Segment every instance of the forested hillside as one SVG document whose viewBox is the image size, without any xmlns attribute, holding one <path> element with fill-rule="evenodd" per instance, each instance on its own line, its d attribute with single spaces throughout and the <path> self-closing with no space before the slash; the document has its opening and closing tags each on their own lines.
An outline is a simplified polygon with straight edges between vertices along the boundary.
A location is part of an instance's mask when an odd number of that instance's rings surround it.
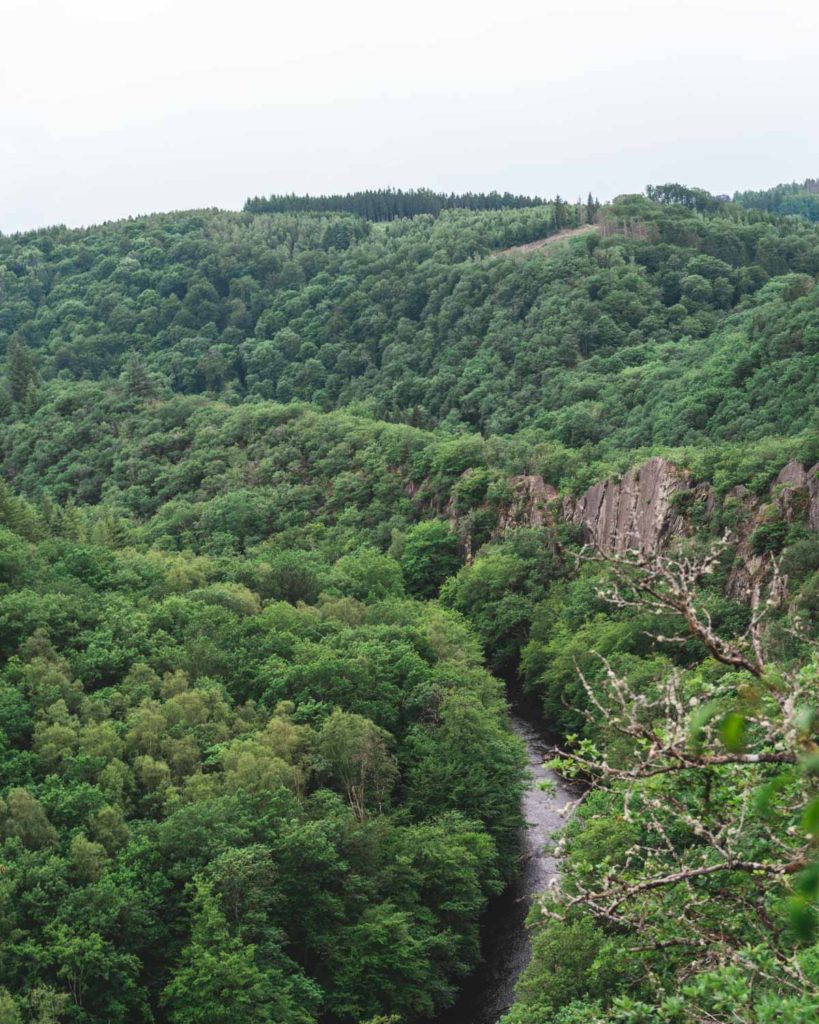
<svg viewBox="0 0 819 1024">
<path fill-rule="evenodd" d="M 757 209 L 785 215 L 798 216 L 812 222 L 819 222 L 819 180 L 809 178 L 801 183 L 780 184 L 769 190 L 737 192 L 733 201 L 749 209 Z"/>
<path fill-rule="evenodd" d="M 561 839 L 562 884 L 531 910 L 533 956 L 506 1024 L 809 1023 L 819 1013 L 819 795 L 816 790 L 819 593 L 819 227 L 735 202 L 688 202 L 697 190 L 665 186 L 603 206 L 397 192 L 249 201 L 245 212 L 197 211 L 0 237 L 0 831 L 0 1021 L 195 1024 L 422 1024 L 444 1011 L 481 960 L 481 915 L 519 869 L 520 795 L 527 783 L 523 745 L 508 729 L 505 685 L 535 696 L 562 751 L 556 763 L 582 796 Z M 520 255 L 501 252 L 581 225 L 590 231 Z M 628 535 L 594 532 L 605 513 L 617 524 L 630 486 Z M 653 491 L 638 471 L 651 455 L 663 468 Z M 361 197 L 393 203 L 383 215 L 357 204 Z"/>
</svg>

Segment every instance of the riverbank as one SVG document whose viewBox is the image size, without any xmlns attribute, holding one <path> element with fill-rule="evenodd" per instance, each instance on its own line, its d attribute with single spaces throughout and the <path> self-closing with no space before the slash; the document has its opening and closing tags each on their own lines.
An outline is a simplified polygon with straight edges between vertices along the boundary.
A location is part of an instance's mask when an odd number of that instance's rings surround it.
<svg viewBox="0 0 819 1024">
<path fill-rule="evenodd" d="M 522 807 L 526 825 L 521 840 L 521 870 L 514 882 L 488 906 L 482 928 L 482 962 L 465 984 L 458 1000 L 452 1008 L 435 1019 L 435 1024 L 496 1024 L 513 1002 L 516 983 L 531 956 L 529 936 L 525 923 L 533 898 L 549 886 L 558 873 L 557 861 L 548 851 L 549 840 L 566 822 L 561 812 L 577 795 L 562 779 L 544 766 L 555 741 L 543 721 L 538 702 L 524 694 L 516 680 L 507 683 L 511 728 L 525 742 L 531 781 L 523 796 Z M 540 786 L 545 781 L 551 784 L 546 790 Z"/>
</svg>

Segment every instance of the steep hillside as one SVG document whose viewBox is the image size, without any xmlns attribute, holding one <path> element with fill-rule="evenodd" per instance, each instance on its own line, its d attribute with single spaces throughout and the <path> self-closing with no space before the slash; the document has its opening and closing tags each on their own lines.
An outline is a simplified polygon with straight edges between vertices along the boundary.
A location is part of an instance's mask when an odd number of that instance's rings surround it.
<svg viewBox="0 0 819 1024">
<path fill-rule="evenodd" d="M 488 213 L 461 211 L 395 222 L 377 230 L 352 217 L 301 215 L 244 216 L 202 212 L 132 221 L 78 233 L 59 230 L 0 240 L 4 295 L 0 341 L 26 344 L 42 377 L 99 378 L 118 375 L 139 353 L 141 369 L 175 392 L 310 401 L 325 409 L 363 402 L 372 417 L 500 434 L 532 426 L 574 449 L 588 445 L 627 451 L 649 444 L 684 445 L 710 439 L 739 440 L 802 429 L 815 402 L 816 295 L 812 279 L 819 269 L 819 234 L 815 227 L 739 213 L 734 207 L 709 215 L 633 199 L 602 212 L 607 237 L 588 236 L 553 258 L 479 260 L 475 256 L 545 237 L 554 227 L 551 207 Z"/>
</svg>

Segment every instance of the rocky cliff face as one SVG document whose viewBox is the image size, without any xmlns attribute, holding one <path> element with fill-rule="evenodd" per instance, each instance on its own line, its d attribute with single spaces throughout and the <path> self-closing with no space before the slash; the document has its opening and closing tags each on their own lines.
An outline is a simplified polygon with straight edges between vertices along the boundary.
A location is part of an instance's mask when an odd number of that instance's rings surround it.
<svg viewBox="0 0 819 1024">
<path fill-rule="evenodd" d="M 689 473 L 660 457 L 655 457 L 617 479 L 600 482 L 578 497 L 562 497 L 538 475 L 517 476 L 511 480 L 512 499 L 499 513 L 494 536 L 500 536 L 516 526 L 545 526 L 555 515 L 581 528 L 585 542 L 611 554 L 634 550 L 647 554 L 665 549 L 675 538 L 715 529 L 718 499 L 709 483 L 693 484 Z M 735 562 L 727 581 L 727 594 L 737 600 L 748 601 L 769 569 L 769 559 L 755 551 L 754 534 L 762 525 L 780 521 L 789 524 L 803 522 L 810 530 L 819 530 L 819 463 L 809 469 L 792 460 L 780 471 L 767 496 L 761 499 L 740 485 L 722 497 L 722 519 L 735 552 Z M 471 561 L 471 543 L 465 540 L 466 556 Z M 453 527 L 458 528 L 457 516 L 453 511 Z"/>
<path fill-rule="evenodd" d="M 605 551 L 618 552 L 634 549 L 647 553 L 660 548 L 672 537 L 684 534 L 687 529 L 686 519 L 681 513 L 682 504 L 674 500 L 679 493 L 691 491 L 689 475 L 663 458 L 654 457 L 641 467 L 628 471 L 618 482 L 606 481 L 593 486 L 577 499 L 565 498 L 561 514 L 569 521 L 583 528 L 586 541 Z"/>
<path fill-rule="evenodd" d="M 607 552 L 621 552 L 630 549 L 647 553 L 662 549 L 671 539 L 691 533 L 691 510 L 697 506 L 707 521 L 712 518 L 716 505 L 716 498 L 709 484 L 692 485 L 689 474 L 663 458 L 654 457 L 640 467 L 629 471 L 618 481 L 605 481 L 590 488 L 578 498 L 564 498 L 561 507 L 563 518 L 583 528 L 585 540 Z M 762 501 L 741 486 L 733 489 L 725 496 L 737 509 L 733 531 L 740 546 L 748 542 L 755 529 L 774 515 L 789 523 L 804 521 L 810 529 L 819 530 L 819 463 L 808 470 L 794 460 L 781 470 L 772 487 L 769 501 Z"/>
<path fill-rule="evenodd" d="M 549 507 L 550 503 L 558 498 L 558 492 L 553 486 L 547 483 L 538 475 L 520 475 L 512 478 L 510 482 L 513 494 L 512 502 L 499 513 L 497 530 L 499 534 L 518 525 L 535 526 L 544 526 L 551 518 Z"/>
<path fill-rule="evenodd" d="M 764 523 L 779 519 L 789 524 L 803 522 L 811 530 L 819 530 L 819 463 L 807 471 L 798 461 L 791 461 L 781 470 L 773 484 L 768 502 L 750 494 L 745 487 L 733 488 L 726 496 L 741 512 L 740 521 L 733 533 L 735 545 L 735 562 L 727 581 L 726 592 L 728 596 L 741 601 L 746 601 L 765 575 L 768 568 L 766 559 L 753 550 L 753 534 Z"/>
<path fill-rule="evenodd" d="M 790 522 L 798 521 L 802 516 L 806 517 L 808 527 L 812 530 L 819 530 L 819 463 L 807 470 L 798 461 L 791 461 L 780 471 L 773 488 L 774 498 L 785 519 Z"/>
<path fill-rule="evenodd" d="M 803 522 L 810 530 L 819 530 L 819 463 L 809 469 L 792 460 L 779 472 L 767 497 L 761 498 L 740 485 L 721 497 L 721 509 L 713 487 L 707 483 L 693 484 L 690 474 L 662 457 L 654 457 L 638 468 L 631 469 L 618 480 L 602 481 L 576 497 L 561 495 L 539 475 L 521 475 L 510 479 L 511 497 L 498 512 L 492 536 L 498 537 L 519 526 L 543 527 L 560 518 L 581 528 L 585 542 L 612 554 L 634 549 L 646 554 L 665 549 L 673 539 L 715 528 L 715 514 L 720 510 L 722 522 L 728 530 L 736 558 L 726 586 L 728 595 L 746 601 L 768 568 L 768 560 L 754 552 L 753 536 L 760 526 L 781 520 L 788 524 Z M 471 530 L 458 512 L 453 500 L 443 510 L 461 536 L 464 556 L 470 562 L 473 554 Z M 406 493 L 415 498 L 419 488 L 409 485 Z"/>
</svg>

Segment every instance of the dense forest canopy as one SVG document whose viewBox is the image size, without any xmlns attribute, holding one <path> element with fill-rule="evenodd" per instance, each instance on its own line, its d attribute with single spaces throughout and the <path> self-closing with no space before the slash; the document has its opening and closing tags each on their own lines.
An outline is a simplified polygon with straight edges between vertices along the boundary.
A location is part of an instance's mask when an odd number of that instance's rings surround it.
<svg viewBox="0 0 819 1024">
<path fill-rule="evenodd" d="M 533 259 L 488 258 L 495 251 L 548 236 L 555 228 L 553 206 L 481 214 L 456 209 L 434 220 L 423 216 L 397 221 L 373 235 L 357 217 L 333 215 L 242 215 L 207 213 L 159 216 L 77 232 L 58 230 L 0 240 L 4 291 L 0 341 L 30 350 L 41 378 L 113 379 L 137 358 L 150 379 L 174 392 L 310 402 L 325 410 L 363 403 L 375 418 L 504 434 L 531 426 L 572 449 L 587 445 L 624 451 L 647 445 L 679 445 L 792 432 L 804 426 L 816 385 L 808 327 L 816 310 L 812 280 L 819 266 L 816 231 L 809 226 L 731 207 L 712 216 L 633 197 L 602 214 L 613 233 L 602 239 L 597 232 Z"/>
<path fill-rule="evenodd" d="M 583 779 L 586 795 L 561 837 L 562 888 L 532 908 L 533 955 L 506 1024 L 809 1024 L 819 1008 L 817 725 L 819 582 L 817 479 L 819 456 L 819 227 L 672 183 L 606 204 L 393 192 L 249 201 L 246 212 L 194 211 L 0 237 L 0 907 L 0 1020 L 35 1024 L 261 1022 L 285 1024 L 420 1024 L 436 1018 L 479 964 L 481 915 L 518 870 L 525 750 L 508 728 L 504 680 L 533 694 L 561 743 L 560 771 Z M 578 510 L 589 487 L 639 465 L 661 454 L 686 476 L 679 493 L 651 495 L 673 528 L 654 551 L 588 553 Z"/>
</svg>

